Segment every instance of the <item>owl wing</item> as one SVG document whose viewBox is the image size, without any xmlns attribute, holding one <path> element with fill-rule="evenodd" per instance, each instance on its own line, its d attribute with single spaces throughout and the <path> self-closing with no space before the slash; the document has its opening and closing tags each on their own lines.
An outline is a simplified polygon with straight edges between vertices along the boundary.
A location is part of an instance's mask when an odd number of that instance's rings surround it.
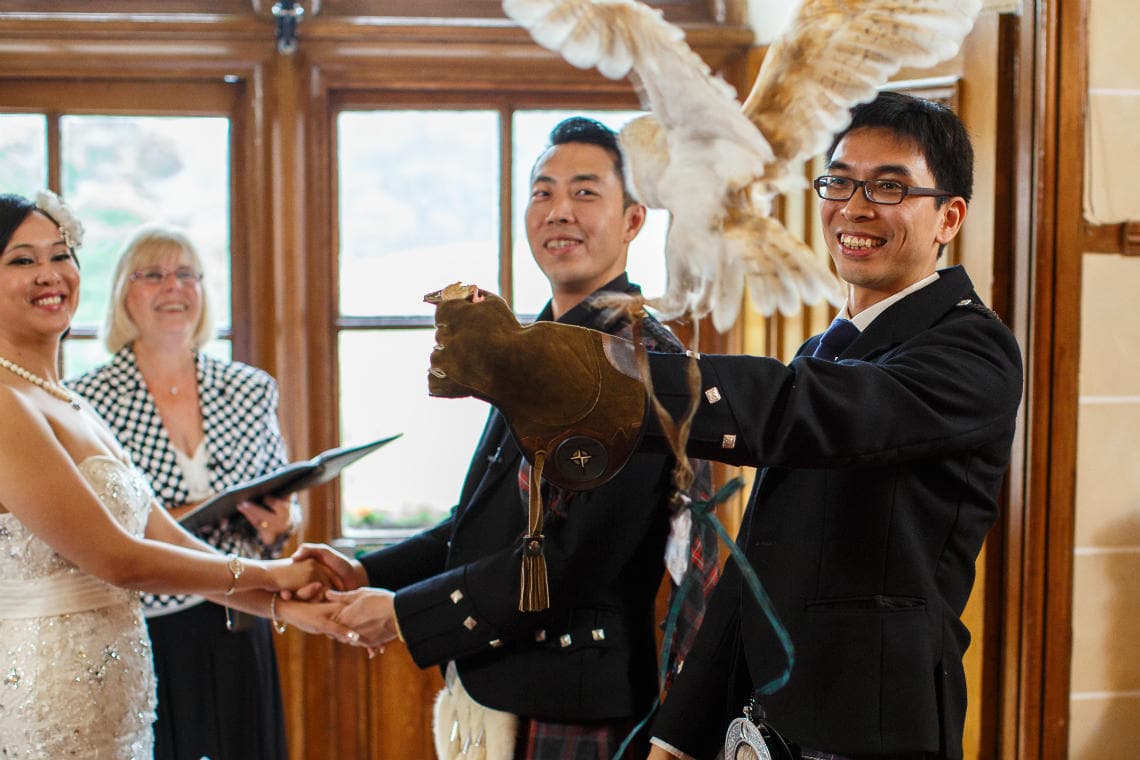
<svg viewBox="0 0 1140 760">
<path fill-rule="evenodd" d="M 679 149 L 684 161 L 693 160 L 691 151 L 697 150 L 706 180 L 701 189 L 715 187 L 718 199 L 726 186 L 741 187 L 760 175 L 773 155 L 762 134 L 743 116 L 733 88 L 710 72 L 708 66 L 685 44 L 683 30 L 665 21 L 661 12 L 634 0 L 502 0 L 505 14 L 527 29 L 537 43 L 562 55 L 569 63 L 580 68 L 597 68 L 603 75 L 616 80 L 630 75 L 646 109 L 650 110 L 657 125 L 644 131 L 655 135 L 655 139 L 622 146 L 637 151 L 630 180 L 634 194 L 648 205 L 676 210 L 669 202 L 669 164 L 676 166 Z"/>
<path fill-rule="evenodd" d="M 768 173 L 772 179 L 827 149 L 834 135 L 850 122 L 849 109 L 857 103 L 872 100 L 879 88 L 902 67 L 929 67 L 956 54 L 982 6 L 981 0 L 802 0 L 785 30 L 769 48 L 743 111 L 759 127 L 778 158 Z"/>
</svg>

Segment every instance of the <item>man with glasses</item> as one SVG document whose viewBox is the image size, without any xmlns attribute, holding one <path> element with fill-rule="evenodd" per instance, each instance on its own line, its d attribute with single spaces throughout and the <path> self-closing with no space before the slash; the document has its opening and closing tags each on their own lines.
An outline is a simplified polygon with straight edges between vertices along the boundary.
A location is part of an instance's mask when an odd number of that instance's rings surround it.
<svg viewBox="0 0 1140 760">
<path fill-rule="evenodd" d="M 654 757 L 708 757 L 719 743 L 732 713 L 753 699 L 753 712 L 808 758 L 961 758 L 966 694 L 962 657 L 971 636 L 959 619 L 973 586 L 975 560 L 997 513 L 997 497 L 1008 463 L 1022 381 L 1020 351 L 1011 333 L 982 303 L 962 267 L 937 270 L 937 261 L 964 221 L 972 191 L 974 153 L 960 119 L 940 105 L 894 93 L 852 109 L 852 124 L 837 137 L 827 155 L 826 174 L 815 180 L 824 235 L 839 275 L 849 284 L 847 304 L 826 334 L 808 339 L 790 365 L 752 356 L 702 359 L 702 388 L 719 388 L 720 402 L 702 401 L 688 451 L 732 463 L 762 465 L 738 538 L 794 645 L 794 663 L 781 689 L 786 656 L 736 567 L 728 570 L 716 592 L 697 643 L 654 725 Z M 655 356 L 653 371 L 658 392 L 676 412 L 684 398 L 681 363 Z"/>
<path fill-rule="evenodd" d="M 895 93 L 886 93 L 852 110 L 852 124 L 837 137 L 827 155 L 826 174 L 815 181 L 824 236 L 839 274 L 849 285 L 847 303 L 826 334 L 809 339 L 790 363 L 753 356 L 700 356 L 700 400 L 686 451 L 694 456 L 761 468 L 737 539 L 755 579 L 730 562 L 714 594 L 697 640 L 653 725 L 651 758 L 714 757 L 730 722 L 751 701 L 751 716 L 766 723 L 774 758 L 788 745 L 787 757 L 901 760 L 962 757 L 966 688 L 962 659 L 970 637 L 960 618 L 974 582 L 974 565 L 985 535 L 996 519 L 998 494 L 1008 464 L 1022 382 L 1021 354 L 1012 334 L 981 301 L 961 266 L 937 270 L 937 261 L 964 221 L 972 190 L 973 154 L 967 133 L 955 114 L 939 105 Z M 655 393 L 676 419 L 690 403 L 689 358 L 651 353 L 649 360 Z M 436 321 L 446 323 L 449 346 L 480 337 L 463 334 L 464 315 L 485 305 L 458 301 L 440 305 Z M 433 368 L 457 384 L 465 373 L 444 350 L 432 355 Z M 513 380 L 504 361 L 492 374 L 493 397 L 508 398 Z M 642 448 L 660 449 L 665 438 L 651 415 Z M 758 579 L 766 590 L 770 605 L 746 581 Z M 453 392 L 441 382 L 435 392 Z"/>
</svg>

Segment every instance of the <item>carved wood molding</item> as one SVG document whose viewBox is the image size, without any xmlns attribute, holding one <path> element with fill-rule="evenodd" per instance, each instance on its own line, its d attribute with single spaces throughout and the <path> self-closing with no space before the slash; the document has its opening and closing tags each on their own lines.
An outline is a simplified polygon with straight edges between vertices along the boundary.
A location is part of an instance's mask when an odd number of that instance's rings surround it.
<svg viewBox="0 0 1140 760">
<path fill-rule="evenodd" d="M 274 0 L 53 0 L 47 11 L 43 0 L 6 0 L 0 11 L 0 18 L 16 20 L 40 18 L 78 18 L 94 16 L 159 20 L 191 16 L 206 18 L 256 18 L 263 23 L 271 19 Z M 442 19 L 468 19 L 505 20 L 500 0 L 297 0 L 304 13 L 302 24 L 307 25 L 318 19 L 335 18 L 371 21 L 394 21 Z M 696 22 L 742 24 L 746 14 L 745 0 L 645 0 L 646 4 L 660 9 L 669 21 L 681 24 Z"/>
<path fill-rule="evenodd" d="M 473 24 L 454 19 L 417 19 L 412 22 L 378 23 L 322 17 L 305 26 L 297 58 L 306 65 L 317 64 L 336 82 L 362 86 L 403 78 L 430 87 L 458 87 L 490 80 L 527 87 L 546 79 L 561 92 L 576 88 L 630 92 L 628 81 L 610 82 L 595 72 L 576 70 L 554 53 L 538 47 L 526 32 L 504 20 Z M 45 17 L 4 22 L 0 35 L 0 77 L 149 79 L 241 76 L 250 66 L 263 65 L 277 56 L 272 29 L 256 18 L 202 17 L 175 20 L 134 20 L 119 18 L 80 18 L 66 24 Z M 701 23 L 685 26 L 687 42 L 715 70 L 722 70 L 747 53 L 754 37 L 750 29 Z"/>
<path fill-rule="evenodd" d="M 53 0 L 50 11 L 44 11 L 44 0 L 6 0 L 0 17 L 19 18 L 51 16 L 74 16 L 97 14 L 108 16 L 147 16 L 155 18 L 190 15 L 211 16 L 256 16 L 269 19 L 274 0 Z M 305 11 L 305 23 L 317 18 L 326 17 L 377 19 L 390 18 L 473 18 L 502 19 L 501 0 L 299 0 Z M 648 0 L 647 4 L 661 9 L 669 20 L 678 23 L 705 21 L 718 23 L 741 24 L 746 15 L 746 0 Z"/>
</svg>

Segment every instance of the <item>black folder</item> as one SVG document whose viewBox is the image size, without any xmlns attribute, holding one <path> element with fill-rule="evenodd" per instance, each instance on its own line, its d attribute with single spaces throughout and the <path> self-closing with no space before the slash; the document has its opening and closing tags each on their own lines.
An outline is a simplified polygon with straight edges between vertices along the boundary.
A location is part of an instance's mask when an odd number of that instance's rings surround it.
<svg viewBox="0 0 1140 760">
<path fill-rule="evenodd" d="M 290 463 L 277 470 L 252 480 L 240 483 L 223 490 L 183 516 L 179 521 L 187 530 L 195 530 L 203 526 L 237 514 L 237 506 L 244 501 L 253 501 L 266 496 L 282 497 L 301 490 L 326 483 L 338 477 L 344 468 L 403 435 L 397 434 L 360 445 L 330 449 L 309 460 Z"/>
</svg>

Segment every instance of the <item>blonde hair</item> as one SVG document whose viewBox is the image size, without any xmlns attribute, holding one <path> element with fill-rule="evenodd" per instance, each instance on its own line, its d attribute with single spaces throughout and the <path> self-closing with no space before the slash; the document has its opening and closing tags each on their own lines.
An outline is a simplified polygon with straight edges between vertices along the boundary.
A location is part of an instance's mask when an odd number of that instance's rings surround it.
<svg viewBox="0 0 1140 760">
<path fill-rule="evenodd" d="M 156 224 L 148 224 L 137 229 L 128 240 L 121 252 L 114 272 L 110 303 L 103 330 L 103 343 L 111 353 L 115 353 L 138 338 L 139 330 L 126 309 L 126 295 L 132 273 L 139 269 L 154 265 L 170 254 L 185 254 L 191 259 L 191 266 L 199 272 L 204 272 L 201 258 L 188 236 L 177 228 Z M 214 337 L 214 319 L 207 287 L 203 285 L 201 293 L 201 310 L 198 323 L 191 340 L 192 348 L 197 350 Z"/>
</svg>

